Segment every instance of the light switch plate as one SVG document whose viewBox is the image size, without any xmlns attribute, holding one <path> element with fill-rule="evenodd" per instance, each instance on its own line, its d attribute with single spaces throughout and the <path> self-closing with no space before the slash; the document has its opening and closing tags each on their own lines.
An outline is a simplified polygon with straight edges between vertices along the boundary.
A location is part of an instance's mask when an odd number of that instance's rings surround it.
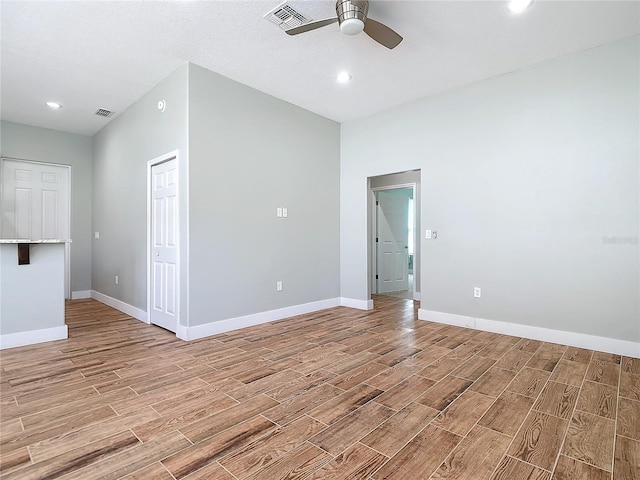
<svg viewBox="0 0 640 480">
<path fill-rule="evenodd" d="M 426 230 L 425 237 L 427 239 L 431 239 L 432 237 L 432 231 L 430 230 Z"/>
<path fill-rule="evenodd" d="M 277 217 L 280 218 L 283 216 L 283 209 L 281 207 L 277 207 Z"/>
<path fill-rule="evenodd" d="M 287 218 L 288 216 L 288 209 L 285 207 L 283 207 L 282 210 L 282 216 L 283 218 Z"/>
</svg>

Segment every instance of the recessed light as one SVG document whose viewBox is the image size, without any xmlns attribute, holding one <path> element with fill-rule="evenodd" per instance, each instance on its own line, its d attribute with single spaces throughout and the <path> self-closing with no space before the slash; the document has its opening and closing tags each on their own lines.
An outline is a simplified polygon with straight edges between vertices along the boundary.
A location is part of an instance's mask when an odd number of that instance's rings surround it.
<svg viewBox="0 0 640 480">
<path fill-rule="evenodd" d="M 63 106 L 62 105 L 56 102 L 50 101 L 48 102 L 46 102 L 46 104 L 49 108 L 54 109 L 59 109 Z"/>
<path fill-rule="evenodd" d="M 339 73 L 336 78 L 339 83 L 347 83 L 351 80 L 352 76 L 347 72 L 345 71 L 343 71 Z"/>
<path fill-rule="evenodd" d="M 508 4 L 508 8 L 510 12 L 516 14 L 521 13 L 531 6 L 534 0 L 510 0 Z"/>
</svg>

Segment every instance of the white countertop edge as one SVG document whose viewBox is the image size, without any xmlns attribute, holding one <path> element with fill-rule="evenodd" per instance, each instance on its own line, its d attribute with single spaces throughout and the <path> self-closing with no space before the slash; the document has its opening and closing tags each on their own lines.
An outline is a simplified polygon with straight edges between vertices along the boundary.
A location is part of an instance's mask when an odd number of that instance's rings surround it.
<svg viewBox="0 0 640 480">
<path fill-rule="evenodd" d="M 0 239 L 0 244 L 25 244 L 23 243 L 32 244 L 57 244 L 72 243 L 72 240 L 50 239 L 39 240 L 21 239 Z"/>
</svg>

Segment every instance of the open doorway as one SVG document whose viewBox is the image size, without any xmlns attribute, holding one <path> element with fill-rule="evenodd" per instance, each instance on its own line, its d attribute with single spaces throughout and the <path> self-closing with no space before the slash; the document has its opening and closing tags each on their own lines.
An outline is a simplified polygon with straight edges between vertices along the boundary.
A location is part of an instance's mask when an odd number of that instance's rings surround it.
<svg viewBox="0 0 640 480">
<path fill-rule="evenodd" d="M 416 235 L 419 231 L 419 209 L 420 171 L 410 171 L 369 178 L 370 220 L 369 224 L 370 238 L 369 250 L 370 254 L 370 293 L 415 300 L 420 300 L 420 245 Z"/>
</svg>

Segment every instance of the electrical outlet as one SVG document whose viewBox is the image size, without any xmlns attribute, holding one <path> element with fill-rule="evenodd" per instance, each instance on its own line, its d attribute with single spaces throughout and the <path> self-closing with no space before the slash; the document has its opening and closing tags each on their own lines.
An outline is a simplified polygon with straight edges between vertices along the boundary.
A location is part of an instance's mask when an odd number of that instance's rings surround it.
<svg viewBox="0 0 640 480">
<path fill-rule="evenodd" d="M 283 285 L 282 281 L 277 281 L 276 286 L 276 291 L 282 291 L 283 289 Z"/>
<path fill-rule="evenodd" d="M 100 235 L 98 231 L 97 231 L 95 232 L 94 233 L 94 239 L 97 240 L 100 238 Z"/>
<path fill-rule="evenodd" d="M 117 286 L 119 283 L 119 277 L 117 274 L 114 278 L 114 281 Z"/>
<path fill-rule="evenodd" d="M 481 288 L 479 287 L 474 287 L 474 298 L 481 298 Z"/>
</svg>

